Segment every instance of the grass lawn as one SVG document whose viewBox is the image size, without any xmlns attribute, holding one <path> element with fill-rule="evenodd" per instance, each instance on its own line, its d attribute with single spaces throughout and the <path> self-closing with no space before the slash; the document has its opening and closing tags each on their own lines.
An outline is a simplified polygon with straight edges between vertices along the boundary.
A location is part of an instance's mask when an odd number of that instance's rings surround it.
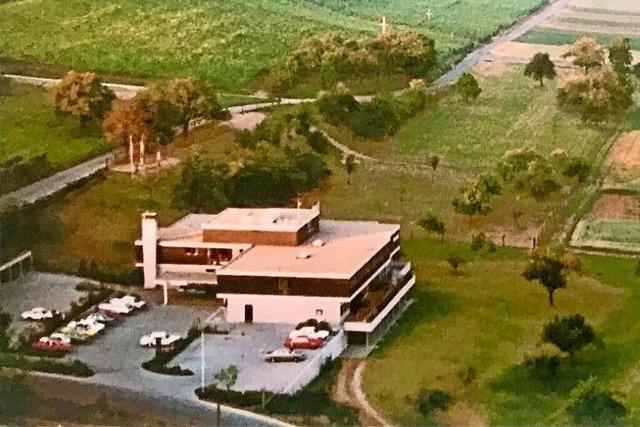
<svg viewBox="0 0 640 427">
<path fill-rule="evenodd" d="M 563 408 L 567 403 L 570 390 L 581 380 L 592 375 L 615 392 L 632 379 L 624 375 L 638 361 L 640 329 L 634 319 L 639 308 L 637 283 L 631 274 L 636 261 L 623 259 L 588 257 L 583 258 L 586 274 L 582 276 L 571 273 L 567 289 L 556 292 L 556 309 L 548 306 L 545 290 L 539 284 L 526 282 L 520 275 L 526 263 L 525 254 L 519 250 L 499 249 L 494 253 L 474 254 L 466 245 L 440 244 L 430 240 L 404 240 L 403 248 L 413 265 L 418 279 L 413 295 L 415 302 L 368 362 L 364 382 L 365 391 L 376 407 L 400 425 L 419 425 L 429 421 L 417 412 L 415 398 L 420 388 L 440 388 L 454 395 L 457 403 L 442 420 L 464 425 L 474 418 L 497 425 L 533 425 L 568 424 Z M 604 349 L 589 349 L 577 357 L 573 364 L 562 368 L 556 381 L 546 384 L 530 377 L 520 365 L 526 353 L 535 350 L 543 325 L 555 315 L 581 313 L 594 325 L 605 345 Z M 451 251 L 456 251 L 468 259 L 460 275 L 453 275 L 445 259 Z M 477 379 L 465 385 L 459 374 L 470 368 L 475 370 Z M 628 389 L 633 390 L 636 401 L 640 396 L 640 386 L 634 382 Z"/>
<path fill-rule="evenodd" d="M 109 147 L 103 140 L 99 129 L 91 127 L 81 131 L 78 119 L 57 117 L 54 112 L 52 95 L 48 92 L 35 86 L 12 83 L 12 94 L 5 98 L 0 98 L 0 164 L 18 155 L 26 161 L 33 157 L 46 153 L 49 160 L 55 168 L 62 169 L 98 154 L 106 151 Z"/>
<path fill-rule="evenodd" d="M 301 0 L 258 0 L 254 1 L 230 0 L 224 2 L 165 0 L 151 0 L 141 3 L 134 0 L 110 0 L 97 3 L 78 0 L 62 1 L 35 0 L 3 2 L 0 6 L 0 51 L 3 57 L 14 60 L 29 60 L 42 64 L 62 65 L 81 69 L 90 68 L 99 72 L 153 78 L 192 75 L 214 82 L 222 89 L 243 89 L 248 82 L 282 58 L 303 38 L 316 34 L 333 31 L 355 36 L 376 34 L 378 21 L 383 14 L 398 29 L 419 31 L 434 38 L 445 63 L 449 63 L 475 44 L 514 22 L 517 18 L 542 5 L 546 0 L 487 0 L 479 4 L 474 0 L 435 0 L 428 3 L 407 0 L 356 2 Z M 22 64 L 27 69 L 31 68 L 28 61 Z"/>
</svg>

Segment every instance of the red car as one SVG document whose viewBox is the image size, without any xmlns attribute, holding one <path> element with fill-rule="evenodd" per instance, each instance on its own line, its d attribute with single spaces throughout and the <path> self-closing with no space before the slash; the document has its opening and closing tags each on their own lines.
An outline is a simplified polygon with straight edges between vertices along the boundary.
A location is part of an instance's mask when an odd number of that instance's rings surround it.
<svg viewBox="0 0 640 427">
<path fill-rule="evenodd" d="M 289 337 L 284 341 L 284 346 L 292 350 L 295 349 L 317 349 L 322 346 L 323 340 L 319 338 L 314 338 L 306 336 L 300 336 L 296 337 Z"/>
<path fill-rule="evenodd" d="M 31 347 L 36 350 L 50 352 L 70 352 L 72 349 L 72 345 L 64 343 L 58 340 L 48 339 L 44 339 L 46 340 L 42 340 L 35 342 Z"/>
<path fill-rule="evenodd" d="M 119 313 L 110 310 L 106 310 L 100 309 L 96 311 L 99 312 L 110 318 L 115 320 L 119 320 L 123 318 L 123 315 Z"/>
</svg>

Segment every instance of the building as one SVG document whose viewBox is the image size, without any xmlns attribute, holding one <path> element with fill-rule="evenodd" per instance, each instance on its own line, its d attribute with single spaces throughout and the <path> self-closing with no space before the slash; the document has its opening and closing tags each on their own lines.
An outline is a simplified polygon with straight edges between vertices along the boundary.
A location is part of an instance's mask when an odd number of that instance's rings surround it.
<svg viewBox="0 0 640 427">
<path fill-rule="evenodd" d="M 144 269 L 144 288 L 164 287 L 211 286 L 226 306 L 226 320 L 232 322 L 295 323 L 311 318 L 327 321 L 335 325 L 343 325 L 351 340 L 366 342 L 377 335 L 406 305 L 406 295 L 415 282 L 410 264 L 400 257 L 400 225 L 373 222 L 320 220 L 319 206 L 309 209 L 276 208 L 256 209 L 229 208 L 216 215 L 190 214 L 166 228 L 158 228 L 155 213 L 143 213 L 142 218 L 142 238 L 136 242 L 136 266 Z"/>
</svg>

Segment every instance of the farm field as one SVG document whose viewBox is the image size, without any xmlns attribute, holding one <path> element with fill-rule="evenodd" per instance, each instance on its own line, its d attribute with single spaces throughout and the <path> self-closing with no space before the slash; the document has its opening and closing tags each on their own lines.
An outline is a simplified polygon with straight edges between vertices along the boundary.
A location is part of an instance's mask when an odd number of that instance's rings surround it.
<svg viewBox="0 0 640 427">
<path fill-rule="evenodd" d="M 381 159 L 425 164 L 429 156 L 436 154 L 442 159 L 436 170 L 389 166 L 372 168 L 360 167 L 348 178 L 339 166 L 326 185 L 308 195 L 309 202 L 319 198 L 327 215 L 340 218 L 366 218 L 401 222 L 406 235 L 422 233 L 416 223 L 431 211 L 445 220 L 448 239 L 467 240 L 481 230 L 499 244 L 503 234 L 507 245 L 530 247 L 534 237 L 539 237 L 543 223 L 550 233 L 555 232 L 572 213 L 570 205 L 579 199 L 575 184 L 540 202 L 508 187 L 491 203 L 492 211 L 486 216 L 474 217 L 470 224 L 468 218 L 455 213 L 451 201 L 461 187 L 473 181 L 478 174 L 491 172 L 507 150 L 532 147 L 542 154 L 548 155 L 558 148 L 596 162 L 600 151 L 617 132 L 615 128 L 585 126 L 579 119 L 559 111 L 556 107 L 554 84 L 549 83 L 543 91 L 533 82 L 521 75 L 521 68 L 515 67 L 499 75 L 479 76 L 483 94 L 471 104 L 464 103 L 454 95 L 447 95 L 440 103 L 407 122 L 393 138 L 377 142 L 355 139 L 343 128 L 326 128 L 334 137 L 354 149 Z M 515 211 L 523 214 L 516 222 L 512 217 Z"/>
<path fill-rule="evenodd" d="M 514 22 L 519 17 L 541 6 L 546 0 L 486 0 L 480 4 L 474 0 L 418 2 L 410 0 L 355 2 L 300 0 L 259 0 L 248 3 L 240 0 L 217 2 L 194 0 L 187 3 L 178 0 L 158 1 L 112 0 L 96 3 L 73 0 L 65 2 L 38 0 L 34 1 L 13 1 L 0 4 L 0 51 L 5 60 L 26 60 L 27 69 L 29 60 L 58 67 L 63 66 L 131 76 L 161 78 L 193 75 L 213 82 L 223 89 L 243 90 L 248 82 L 276 63 L 303 38 L 331 30 L 351 36 L 374 35 L 380 15 L 385 15 L 391 24 L 402 30 L 415 30 L 434 38 L 444 63 L 449 64 L 475 44 Z"/>
<path fill-rule="evenodd" d="M 519 41 L 527 43 L 557 45 L 571 44 L 580 35 L 586 34 L 597 38 L 601 44 L 609 44 L 616 36 L 622 36 L 630 39 L 632 49 L 640 50 L 640 6 L 637 2 L 621 0 L 606 0 L 602 1 L 586 0 L 571 0 L 561 13 L 545 21 L 536 28 L 522 36 Z"/>
<path fill-rule="evenodd" d="M 398 425 L 450 424 L 455 425 L 572 425 L 564 409 L 571 400 L 570 392 L 579 382 L 594 376 L 597 383 L 622 396 L 631 408 L 638 404 L 639 387 L 633 375 L 640 353 L 636 343 L 640 335 L 634 313 L 639 309 L 637 280 L 633 275 L 635 260 L 582 256 L 583 275 L 570 274 L 567 288 L 557 292 L 556 309 L 548 307 L 544 290 L 539 284 L 526 282 L 520 275 L 525 265 L 526 255 L 522 251 L 500 249 L 492 254 L 475 254 L 466 245 L 440 244 L 433 240 L 405 240 L 403 249 L 412 261 L 418 280 L 413 295 L 415 300 L 398 325 L 393 328 L 367 362 L 363 388 L 376 408 Z M 601 348 L 589 348 L 561 368 L 556 378 L 547 382 L 538 380 L 522 365 L 525 355 L 536 350 L 543 325 L 555 315 L 581 313 L 595 328 L 605 345 Z M 423 417 L 417 412 L 416 397 L 420 389 L 443 389 L 454 396 L 454 406 L 435 421 Z M 453 275 L 445 259 L 454 250 L 468 260 L 459 275 Z M 464 374 L 470 371 L 475 372 L 471 379 Z M 629 419 L 628 424 L 634 424 L 639 420 Z"/>
</svg>

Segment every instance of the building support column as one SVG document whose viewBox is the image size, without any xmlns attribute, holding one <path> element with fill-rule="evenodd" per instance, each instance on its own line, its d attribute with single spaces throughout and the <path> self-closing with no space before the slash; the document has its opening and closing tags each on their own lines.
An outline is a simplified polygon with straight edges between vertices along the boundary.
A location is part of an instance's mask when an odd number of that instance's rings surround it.
<svg viewBox="0 0 640 427">
<path fill-rule="evenodd" d="M 168 285 L 166 281 L 165 281 L 163 285 L 163 305 L 168 305 Z"/>
</svg>

